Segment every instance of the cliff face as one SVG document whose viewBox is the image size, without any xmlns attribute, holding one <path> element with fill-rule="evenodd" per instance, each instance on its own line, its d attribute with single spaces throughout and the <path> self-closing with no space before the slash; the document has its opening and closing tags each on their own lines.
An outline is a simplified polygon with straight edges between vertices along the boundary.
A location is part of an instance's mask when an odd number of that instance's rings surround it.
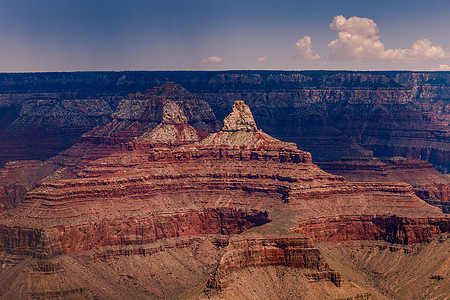
<svg viewBox="0 0 450 300">
<path fill-rule="evenodd" d="M 6 210 L 16 208 L 23 200 L 27 192 L 37 187 L 40 183 L 43 180 L 57 169 L 57 166 L 39 161 L 13 161 L 7 163 L 4 167 L 0 169 L 0 212 Z"/>
<path fill-rule="evenodd" d="M 102 143 L 106 143 L 110 146 L 128 141 L 140 135 L 147 130 L 152 129 L 162 121 L 164 102 L 169 101 L 176 103 L 185 114 L 188 123 L 203 131 L 216 131 L 220 129 L 221 123 L 217 121 L 209 105 L 203 100 L 197 98 L 180 86 L 170 82 L 160 87 L 148 90 L 142 93 L 134 91 L 126 96 L 121 93 L 92 91 L 91 97 L 83 100 L 77 97 L 86 93 L 77 91 L 69 92 L 63 89 L 55 93 L 5 93 L 0 96 L 0 118 L 0 165 L 12 160 L 36 159 L 45 160 L 70 147 L 80 141 L 87 143 L 82 148 L 93 148 Z"/>
<path fill-rule="evenodd" d="M 263 130 L 280 139 L 296 143 L 301 148 L 311 152 L 316 161 L 333 161 L 348 156 L 399 156 L 428 160 L 445 173 L 448 166 L 448 150 L 449 134 L 445 124 L 441 123 L 430 112 L 424 113 L 418 107 L 412 92 L 405 89 L 393 88 L 376 90 L 339 87 L 316 89 L 301 87 L 293 91 L 277 91 L 269 92 L 256 90 L 236 92 L 202 93 L 202 97 L 209 102 L 218 115 L 229 107 L 232 100 L 238 98 L 245 99 L 253 110 L 254 117 Z"/>
<path fill-rule="evenodd" d="M 205 137 L 207 133 L 183 124 L 191 123 L 196 127 L 212 131 L 220 128 L 220 122 L 216 120 L 212 110 L 205 101 L 198 99 L 183 88 L 172 83 L 141 93 L 131 94 L 117 104 L 119 97 L 103 96 L 99 99 L 58 99 L 54 94 L 49 94 L 29 96 L 37 99 L 13 99 L 23 104 L 19 116 L 14 120 L 16 103 L 3 111 L 0 126 L 0 152 L 5 150 L 5 160 L 31 158 L 43 159 L 73 144 L 75 145 L 44 162 L 35 161 L 10 163 L 0 170 L 0 210 L 13 208 L 22 201 L 26 192 L 37 186 L 46 177 L 47 181 L 73 177 L 76 168 L 81 168 L 88 162 L 119 150 L 122 144 L 140 136 L 144 140 L 151 139 L 151 143 L 161 143 L 158 130 L 152 132 L 152 136 L 143 135 L 159 124 L 178 124 L 171 127 L 171 134 L 163 131 L 163 136 L 172 136 L 172 142 L 177 143 L 193 142 Z M 183 116 L 183 120 L 176 120 L 176 115 Z M 75 135 L 68 135 L 67 131 L 75 131 Z M 8 97 L 2 99 L 7 104 Z M 2 142 L 2 129 L 5 137 Z M 28 155 L 23 151 L 33 153 Z"/>
<path fill-rule="evenodd" d="M 122 107 L 133 107 L 136 99 L 141 113 L 134 115 L 134 109 L 119 109 L 114 120 L 89 132 L 73 147 L 48 161 L 59 168 L 41 181 L 39 186 L 27 193 L 21 205 L 0 215 L 0 258 L 3 262 L 0 292 L 5 295 L 17 293 L 39 297 L 58 297 L 69 294 L 95 297 L 129 292 L 137 298 L 186 297 L 186 291 L 200 297 L 233 297 L 243 291 L 236 279 L 243 275 L 251 286 L 252 271 L 262 275 L 253 281 L 291 281 L 270 288 L 270 295 L 276 298 L 285 295 L 280 286 L 286 287 L 295 295 L 307 294 L 316 299 L 327 297 L 369 299 L 374 291 L 355 285 L 342 276 L 341 271 L 330 266 L 314 241 L 381 240 L 403 244 L 431 241 L 450 231 L 448 217 L 416 196 L 411 185 L 399 182 L 351 182 L 340 176 L 327 173 L 314 164 L 310 153 L 298 149 L 295 144 L 280 141 L 261 130 L 248 106 L 242 101 L 235 102 L 220 131 L 209 134 L 194 127 L 198 122 L 188 114 L 199 109 L 205 104 L 182 94 L 186 91 L 169 84 L 161 95 L 156 88 L 147 96 L 136 95 L 121 103 Z M 143 273 L 157 277 L 147 278 L 137 271 L 124 281 L 120 279 L 121 269 L 119 259 L 124 265 L 146 263 Z M 155 256 L 169 265 L 156 272 Z M 94 286 L 92 280 L 104 283 L 110 279 L 103 292 Z M 181 290 L 166 291 L 175 282 L 182 282 Z M 10 285 L 31 282 L 35 285 L 15 289 Z M 62 284 L 48 285 L 58 281 L 49 277 L 46 270 L 62 280 Z M 368 76 L 357 80 L 372 84 L 373 78 Z M 327 79 L 337 85 L 340 76 L 331 76 Z M 181 268 L 184 278 L 179 278 L 177 268 Z M 355 79 L 350 75 L 342 84 Z M 387 78 L 383 84 L 395 85 Z M 192 263 L 192 268 L 186 268 L 186 262 Z M 131 283 L 137 290 L 128 289 Z"/>
<path fill-rule="evenodd" d="M 449 78 L 448 72 L 442 73 L 432 72 L 434 73 L 411 73 L 399 73 L 395 75 L 395 81 L 411 90 L 413 95 L 414 103 L 420 107 L 424 111 L 431 113 L 434 117 L 445 125 L 449 125 L 450 118 L 449 114 L 450 108 L 449 97 L 450 99 Z"/>
<path fill-rule="evenodd" d="M 342 279 L 339 272 L 333 271 L 328 265 L 318 250 L 309 239 L 296 237 L 282 236 L 276 237 L 266 237 L 262 238 L 248 237 L 233 238 L 231 239 L 219 264 L 208 284 L 209 288 L 224 290 L 234 283 L 231 274 L 236 271 L 249 268 L 273 266 L 281 266 L 298 269 L 305 269 L 310 271 L 300 275 L 311 282 L 324 281 L 332 282 L 337 287 L 341 287 Z"/>
<path fill-rule="evenodd" d="M 14 105 L 20 107 L 20 111 L 16 118 L 7 123 L 0 132 L 0 165 L 12 160 L 27 160 L 34 159 L 45 160 L 61 151 L 66 149 L 78 141 L 81 135 L 95 126 L 106 123 L 110 120 L 117 101 L 116 97 L 105 99 L 60 99 L 59 96 L 45 94 L 43 95 L 38 94 L 36 95 L 29 95 L 30 98 L 19 100 Z M 4 95 L 14 98 L 14 94 Z M 0 101 L 0 106 L 5 103 Z"/>
<path fill-rule="evenodd" d="M 413 218 L 381 215 L 369 216 L 360 215 L 358 216 L 343 216 L 326 218 L 314 219 L 299 222 L 298 227 L 293 229 L 294 232 L 305 234 L 317 241 L 337 242 L 355 240 L 383 240 L 391 243 L 406 244 L 421 243 L 428 242 L 436 235 L 450 231 L 450 222 L 449 218 Z"/>
<path fill-rule="evenodd" d="M 110 246 L 137 246 L 134 252 L 145 255 L 146 245 L 150 244 L 162 239 L 178 237 L 213 234 L 229 235 L 238 234 L 255 226 L 259 226 L 268 222 L 267 213 L 255 211 L 243 211 L 226 208 L 219 208 L 175 213 L 155 213 L 149 217 L 125 217 L 118 219 L 104 219 L 99 222 L 73 225 L 60 225 L 37 229 L 4 226 L 0 227 L 0 233 L 3 238 L 0 244 L 1 249 L 6 249 L 10 254 L 29 255 L 41 258 L 48 258 L 63 254 L 72 254 L 94 249 Z"/>
<path fill-rule="evenodd" d="M 201 102 L 206 99 L 219 119 L 224 119 L 235 99 L 242 99 L 249 105 L 260 128 L 277 138 L 296 143 L 301 148 L 311 152 L 316 161 L 338 160 L 342 157 L 367 155 L 386 156 L 401 156 L 429 161 L 442 172 L 446 172 L 449 163 L 448 128 L 449 72 L 414 73 L 410 72 L 360 72 L 314 71 L 292 72 L 259 71 L 231 72 L 122 72 L 22 74 L 1 74 L 0 79 L 0 106 L 4 112 L 3 125 L 0 135 L 1 152 L 0 162 L 21 159 L 46 159 L 75 143 L 81 134 L 98 125 L 104 125 L 113 118 L 119 121 L 124 135 L 143 130 L 145 126 L 157 126 L 160 108 L 147 105 L 145 99 L 165 93 L 168 100 L 187 96 L 191 101 L 178 102 L 192 126 L 204 131 L 216 131 L 220 129 L 210 111 Z M 148 87 L 157 86 L 170 81 L 182 84 L 192 95 L 178 89 L 176 97 L 168 95 L 178 88 L 168 86 L 159 90 L 147 91 Z M 104 127 L 105 134 L 116 132 L 114 128 Z M 202 105 L 192 105 L 195 101 Z"/>
</svg>

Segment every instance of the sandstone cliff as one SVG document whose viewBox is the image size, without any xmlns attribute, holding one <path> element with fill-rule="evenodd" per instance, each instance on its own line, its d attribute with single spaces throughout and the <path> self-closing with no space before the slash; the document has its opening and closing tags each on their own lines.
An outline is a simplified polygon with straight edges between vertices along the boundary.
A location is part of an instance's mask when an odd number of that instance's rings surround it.
<svg viewBox="0 0 450 300">
<path fill-rule="evenodd" d="M 43 180 L 57 169 L 57 166 L 39 161 L 13 161 L 7 163 L 4 167 L 0 169 L 0 212 L 4 210 L 15 208 L 23 201 L 27 192 L 37 187 L 40 183 Z"/>
</svg>

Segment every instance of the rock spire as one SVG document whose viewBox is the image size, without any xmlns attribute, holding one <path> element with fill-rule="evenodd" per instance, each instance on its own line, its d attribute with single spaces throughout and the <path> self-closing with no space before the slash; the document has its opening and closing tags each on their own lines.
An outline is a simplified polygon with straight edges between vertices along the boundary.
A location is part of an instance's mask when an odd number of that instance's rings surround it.
<svg viewBox="0 0 450 300">
<path fill-rule="evenodd" d="M 257 127 L 252 114 L 248 106 L 242 101 L 238 100 L 233 104 L 232 111 L 224 120 L 224 125 L 222 131 L 232 132 L 239 131 L 257 131 Z"/>
</svg>

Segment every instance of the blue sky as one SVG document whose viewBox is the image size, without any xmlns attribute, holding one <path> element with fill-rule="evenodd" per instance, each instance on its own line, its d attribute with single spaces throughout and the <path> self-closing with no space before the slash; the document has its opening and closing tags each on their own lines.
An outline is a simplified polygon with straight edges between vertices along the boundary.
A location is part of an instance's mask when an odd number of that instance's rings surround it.
<svg viewBox="0 0 450 300">
<path fill-rule="evenodd" d="M 314 0 L 307 1 L 297 0 L 258 1 L 248 0 L 168 0 L 162 1 L 126 0 L 0 0 L 0 72 L 100 70 L 191 70 L 266 69 L 289 70 L 323 69 L 370 70 L 446 70 L 450 64 L 450 0 L 411 1 L 397 0 L 358 1 Z"/>
</svg>

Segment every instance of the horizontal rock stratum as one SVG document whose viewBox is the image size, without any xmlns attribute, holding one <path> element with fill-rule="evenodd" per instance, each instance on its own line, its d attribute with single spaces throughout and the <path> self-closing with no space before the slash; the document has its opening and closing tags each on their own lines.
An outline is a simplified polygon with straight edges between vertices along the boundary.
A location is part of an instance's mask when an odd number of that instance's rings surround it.
<svg viewBox="0 0 450 300">
<path fill-rule="evenodd" d="M 311 154 L 298 149 L 295 144 L 282 142 L 258 129 L 248 106 L 242 101 L 236 101 L 221 131 L 210 134 L 190 126 L 183 101 L 174 101 L 174 94 L 181 91 L 170 85 L 165 92 L 168 96 L 155 96 L 143 103 L 147 107 L 157 107 L 160 123 L 132 138 L 120 143 L 104 134 L 106 128 L 114 128 L 123 121 L 117 119 L 90 132 L 87 137 L 107 137 L 93 148 L 79 145 L 61 157 L 54 158 L 53 163 L 60 162 L 69 175 L 64 179 L 43 181 L 40 186 L 27 193 L 21 205 L 0 215 L 0 247 L 6 268 L 0 280 L 13 282 L 0 287 L 1 294 L 18 298 L 28 295 L 35 297 L 85 297 L 140 298 L 235 297 L 243 291 L 237 278 L 243 278 L 248 286 L 269 286 L 270 297 L 282 297 L 282 292 L 270 278 L 279 278 L 282 289 L 291 290 L 293 299 L 305 293 L 313 298 L 370 298 L 374 290 L 353 283 L 330 264 L 314 241 L 378 240 L 405 245 L 430 241 L 449 231 L 450 218 L 416 196 L 411 185 L 399 182 L 349 182 L 342 177 L 325 172 L 312 162 Z M 88 150 L 70 166 L 69 162 L 83 146 Z M 16 290 L 10 286 L 27 281 L 32 282 Z M 14 277 L 18 269 L 27 275 Z M 253 297 L 264 297 L 255 290 Z"/>
</svg>

